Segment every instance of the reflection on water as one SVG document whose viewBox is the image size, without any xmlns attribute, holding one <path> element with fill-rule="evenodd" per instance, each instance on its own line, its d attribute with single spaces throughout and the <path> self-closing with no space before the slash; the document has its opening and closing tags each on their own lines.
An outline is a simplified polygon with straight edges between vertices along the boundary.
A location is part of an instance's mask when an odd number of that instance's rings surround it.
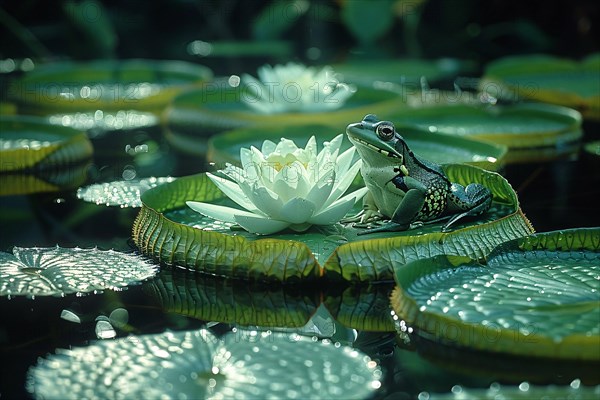
<svg viewBox="0 0 600 400">
<path fill-rule="evenodd" d="M 301 286 L 285 288 L 252 286 L 176 270 L 163 269 L 159 276 L 140 287 L 134 287 L 122 292 L 107 290 L 97 295 L 78 297 L 74 295 L 48 299 L 0 298 L 0 319 L 11 322 L 0 327 L 0 350 L 3 360 L 13 360 L 1 365 L 3 392 L 8 397 L 23 397 L 27 369 L 36 364 L 37 358 L 60 348 L 87 346 L 99 337 L 114 336 L 105 343 L 125 342 L 130 332 L 139 335 L 172 331 L 195 331 L 207 327 L 218 338 L 235 328 L 250 327 L 286 337 L 304 332 L 331 341 L 332 347 L 352 344 L 366 354 L 382 368 L 381 387 L 376 393 L 376 398 L 413 397 L 420 393 L 450 392 L 453 386 L 488 388 L 494 381 L 519 385 L 524 379 L 533 384 L 568 384 L 577 378 L 584 384 L 595 384 L 599 382 L 592 372 L 599 366 L 580 363 L 550 362 L 529 358 L 508 357 L 456 348 L 440 346 L 422 339 L 405 326 L 406 343 L 394 333 L 388 306 L 389 286 L 357 287 L 339 287 L 331 283 L 327 287 Z M 72 190 L 49 195 L 39 194 L 28 197 L 16 195 L 0 198 L 3 232 L 0 236 L 0 249 L 7 250 L 26 241 L 39 246 L 73 246 L 86 244 L 131 251 L 128 241 L 135 212 L 130 209 L 99 207 L 78 199 Z M 557 161 L 551 166 L 537 165 L 508 168 L 505 174 L 519 193 L 525 212 L 539 231 L 558 227 L 590 225 L 593 214 L 582 198 L 589 199 L 590 169 L 577 161 Z M 202 164 L 196 158 L 185 158 L 169 149 L 155 126 L 145 130 L 128 132 L 130 147 L 120 146 L 115 152 L 111 147 L 122 132 L 107 132 L 104 141 L 96 141 L 95 167 L 100 171 L 115 171 L 101 176 L 107 181 L 122 180 L 124 166 L 132 164 L 130 157 L 136 156 L 136 135 L 151 139 L 166 150 L 158 155 L 159 161 L 167 158 L 173 175 L 180 176 L 198 172 Z M 127 310 L 129 328 L 122 329 L 111 315 L 118 307 Z M 558 195 L 564 206 L 548 215 L 547 208 Z M 214 378 L 203 387 L 219 388 L 221 378 Z M 136 167 L 137 179 L 148 176 L 145 170 Z M 555 181 L 557 171 L 573 178 Z M 135 370 L 136 363 L 127 361 L 123 368 Z M 536 182 L 525 182 L 538 169 Z M 288 358 L 279 352 L 275 363 Z M 189 376 L 185 382 L 197 382 Z"/>
</svg>

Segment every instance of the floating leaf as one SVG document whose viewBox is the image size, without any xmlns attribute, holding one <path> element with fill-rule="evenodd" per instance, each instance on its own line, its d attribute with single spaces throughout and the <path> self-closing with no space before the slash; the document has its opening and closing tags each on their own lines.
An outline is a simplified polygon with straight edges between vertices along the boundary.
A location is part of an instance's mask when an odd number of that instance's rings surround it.
<svg viewBox="0 0 600 400">
<path fill-rule="evenodd" d="M 305 325 L 318 306 L 318 291 L 307 292 L 303 290 L 282 286 L 277 287 L 244 283 L 203 275 L 174 268 L 164 270 L 153 280 L 144 286 L 144 290 L 166 311 L 202 320 L 236 324 L 241 326 L 300 327 Z"/>
<path fill-rule="evenodd" d="M 569 399 L 570 400 L 578 400 L 591 399 L 600 397 L 600 386 L 583 386 L 579 380 L 575 380 L 569 385 L 562 386 L 552 385 L 541 386 L 539 385 L 531 385 L 527 382 L 523 382 L 517 386 L 502 385 L 495 383 L 491 385 L 488 389 L 479 389 L 465 388 L 457 385 L 452 388 L 452 393 L 443 394 L 437 393 L 425 393 L 419 394 L 419 398 L 423 397 L 432 400 L 489 400 L 506 399 L 519 400 L 534 399 L 557 400 Z"/>
<path fill-rule="evenodd" d="M 487 257 L 487 266 L 465 257 L 440 257 L 416 261 L 396 270 L 397 288 L 392 296 L 392 306 L 400 318 L 419 329 L 419 334 L 453 345 L 488 351 L 530 356 L 600 361 L 600 228 L 583 228 L 539 234 L 519 239 L 502 244 Z"/>
<path fill-rule="evenodd" d="M 174 181 L 177 178 L 167 177 L 151 177 L 149 178 L 137 179 L 133 180 L 108 182 L 86 186 L 77 190 L 77 197 L 82 200 L 100 205 L 112 206 L 139 208 L 142 204 L 140 198 L 141 194 L 152 188 L 162 184 Z"/>
<path fill-rule="evenodd" d="M 147 128 L 157 125 L 159 121 L 159 117 L 153 113 L 134 110 L 105 111 L 99 110 L 92 110 L 94 111 L 67 113 L 60 113 L 52 114 L 46 117 L 51 124 L 65 126 L 84 131 L 94 131 L 95 134 L 111 131 L 120 131 Z"/>
<path fill-rule="evenodd" d="M 402 127 L 413 127 L 428 132 L 433 132 L 461 137 L 468 137 L 508 146 L 507 162 L 550 159 L 565 154 L 575 152 L 578 147 L 578 140 L 582 137 L 581 122 L 581 115 L 574 110 L 568 108 L 543 104 L 524 103 L 515 105 L 479 107 L 464 105 L 442 105 L 412 109 L 399 109 L 391 119 L 401 122 L 397 125 L 402 133 Z"/>
<path fill-rule="evenodd" d="M 91 158 L 93 151 L 92 145 L 85 133 L 66 127 L 52 125 L 40 118 L 24 116 L 2 116 L 0 120 L 0 155 L 2 159 L 0 166 L 0 172 L 15 171 L 30 169 L 42 170 L 54 169 L 71 165 Z"/>
<path fill-rule="evenodd" d="M 250 101 L 257 96 L 249 92 L 240 85 L 233 87 L 226 82 L 207 84 L 204 88 L 183 93 L 175 98 L 165 112 L 167 137 L 171 144 L 183 152 L 200 155 L 205 151 L 205 146 L 202 142 L 214 134 L 233 129 L 268 126 L 281 128 L 298 125 L 316 124 L 329 126 L 339 130 L 346 126 L 347 122 L 370 113 L 375 113 L 382 118 L 395 112 L 403 103 L 402 98 L 396 94 L 380 90 L 361 88 L 345 102 L 344 106 L 335 111 L 309 112 L 290 112 L 274 114 L 259 114 L 243 103 L 243 99 Z M 313 90 L 317 90 L 319 85 L 313 85 Z"/>
<path fill-rule="evenodd" d="M 5 173 L 0 174 L 0 195 L 16 195 L 58 191 L 77 188 L 87 180 L 87 173 L 90 166 L 91 162 L 86 162 L 76 165 L 62 168 L 30 172 L 24 171 Z"/>
<path fill-rule="evenodd" d="M 458 223 L 452 233 L 441 233 L 442 223 L 426 224 L 404 232 L 385 232 L 359 236 L 362 229 L 340 224 L 310 230 L 304 233 L 286 232 L 269 236 L 258 235 L 235 229 L 234 224 L 211 219 L 194 212 L 184 205 L 189 200 L 235 207 L 205 174 L 189 176 L 147 191 L 142 197 L 143 206 L 133 225 L 133 239 L 143 253 L 166 265 L 177 265 L 205 273 L 242 279 L 294 282 L 317 279 L 323 273 L 318 262 L 325 262 L 324 269 L 329 278 L 358 282 L 392 281 L 394 268 L 418 257 L 427 257 L 437 254 L 454 254 L 483 257 L 502 242 L 532 233 L 533 229 L 518 207 L 517 197 L 507 181 L 498 174 L 467 165 L 449 164 L 443 166 L 450 180 L 461 184 L 480 183 L 489 188 L 493 195 L 493 206 L 484 216 Z M 358 205 L 349 214 L 358 212 Z"/>
<path fill-rule="evenodd" d="M 441 232 L 442 223 L 428 224 L 402 232 L 375 233 L 363 236 L 347 235 L 349 243 L 340 245 L 327 260 L 323 266 L 326 277 L 335 280 L 340 279 L 353 282 L 366 282 L 389 281 L 393 279 L 394 271 L 408 262 L 441 254 L 463 255 L 478 258 L 484 257 L 498 245 L 506 241 L 533 233 L 533 228 L 520 209 L 516 194 L 507 181 L 499 174 L 466 165 L 454 164 L 446 164 L 441 166 L 451 181 L 466 185 L 470 183 L 481 183 L 492 192 L 493 200 L 491 210 L 474 220 L 457 225 L 453 232 Z"/>
<path fill-rule="evenodd" d="M 329 340 L 317 341 L 295 334 L 279 335 L 275 333 L 237 330 L 218 339 L 207 330 L 180 332 L 167 332 L 160 334 L 128 337 L 122 340 L 97 342 L 89 346 L 57 351 L 56 355 L 50 355 L 29 370 L 27 390 L 36 398 L 78 399 L 84 397 L 117 398 L 207 398 L 214 399 L 239 397 L 248 398 L 344 398 L 361 399 L 369 397 L 380 385 L 381 371 L 369 357 L 350 347 L 335 345 Z"/>
<path fill-rule="evenodd" d="M 311 251 L 302 243 L 285 240 L 266 238 L 254 235 L 252 237 L 260 240 L 251 240 L 241 235 L 213 232 L 210 226 L 205 226 L 203 231 L 187 224 L 176 222 L 170 212 L 189 210 L 197 218 L 203 217 L 184 206 L 185 202 L 191 200 L 209 202 L 223 198 L 224 194 L 203 173 L 178 179 L 173 182 L 159 186 L 146 192 L 142 197 L 143 205 L 133 225 L 133 239 L 142 253 L 168 265 L 179 265 L 205 273 L 242 279 L 292 281 L 316 279 L 320 274 L 320 269 Z M 219 220 L 212 224 L 218 228 Z"/>
<path fill-rule="evenodd" d="M 334 65 L 334 70 L 341 75 L 343 81 L 363 87 L 388 87 L 395 85 L 397 92 L 405 97 L 414 95 L 421 96 L 421 79 L 424 78 L 428 81 L 434 81 L 446 78 L 450 79 L 465 70 L 472 70 L 473 66 L 464 61 L 453 59 L 427 60 L 417 59 L 403 59 L 401 60 L 382 60 L 352 61 L 347 63 Z"/>
<path fill-rule="evenodd" d="M 415 153 L 426 159 L 440 164 L 445 163 L 467 163 L 491 170 L 496 170 L 502 165 L 506 149 L 505 145 L 497 145 L 461 137 L 457 138 L 435 133 L 425 132 L 421 130 L 412 128 L 405 128 L 400 132 Z M 298 125 L 285 128 L 277 127 L 258 127 L 232 130 L 215 135 L 209 139 L 207 159 L 220 165 L 225 162 L 239 163 L 240 148 L 254 146 L 260 150 L 263 140 L 270 140 L 277 143 L 282 135 L 300 145 L 306 142 L 311 135 L 315 135 L 318 144 L 337 135 L 339 129 L 324 125 Z M 343 141 L 340 149 L 340 153 L 351 146 L 350 141 Z"/>
<path fill-rule="evenodd" d="M 19 109 L 41 114 L 57 112 L 80 112 L 84 110 L 159 110 L 188 85 L 199 84 L 212 78 L 212 72 L 203 66 L 177 61 L 141 60 L 99 60 L 87 62 L 60 62 L 41 65 L 26 74 L 11 87 L 9 92 L 10 96 L 18 105 Z"/>
<path fill-rule="evenodd" d="M 0 296 L 62 296 L 72 293 L 87 293 L 107 289 L 118 290 L 152 277 L 157 273 L 157 267 L 140 257 L 111 250 L 105 251 L 96 249 L 64 248 L 57 247 L 51 248 L 23 248 L 15 247 L 12 254 L 0 252 Z"/>
<path fill-rule="evenodd" d="M 498 98 L 521 99 L 531 99 L 554 104 L 562 105 L 574 108 L 581 112 L 585 118 L 600 119 L 600 76 L 598 72 L 600 67 L 600 54 L 596 53 L 589 56 L 580 62 L 546 55 L 533 55 L 508 57 L 494 61 L 487 66 L 480 85 L 480 89 Z"/>
</svg>

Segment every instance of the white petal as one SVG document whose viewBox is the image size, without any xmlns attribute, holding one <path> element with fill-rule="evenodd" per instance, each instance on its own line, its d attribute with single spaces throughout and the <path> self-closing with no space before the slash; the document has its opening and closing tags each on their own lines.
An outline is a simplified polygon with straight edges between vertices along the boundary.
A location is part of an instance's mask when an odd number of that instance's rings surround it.
<svg viewBox="0 0 600 400">
<path fill-rule="evenodd" d="M 254 215 L 236 215 L 235 219 L 238 224 L 248 231 L 252 233 L 262 234 L 266 235 L 278 232 L 286 228 L 290 225 L 288 222 L 267 218 Z"/>
<path fill-rule="evenodd" d="M 206 176 L 210 178 L 213 183 L 226 195 L 232 200 L 242 207 L 252 212 L 256 212 L 258 210 L 251 201 L 243 192 L 238 184 L 224 178 L 216 176 L 212 174 L 207 172 Z"/>
<path fill-rule="evenodd" d="M 339 221 L 351 210 L 354 205 L 354 199 L 350 198 L 342 202 L 337 203 L 316 214 L 310 218 L 308 222 L 317 225 L 330 225 L 335 223 Z"/>
<path fill-rule="evenodd" d="M 355 148 L 356 147 L 352 146 L 344 152 L 337 158 L 335 167 L 336 175 L 339 176 L 344 176 L 347 172 L 351 165 L 355 152 Z"/>
<path fill-rule="evenodd" d="M 244 170 L 243 169 L 231 164 L 227 163 L 226 168 L 218 171 L 218 173 L 220 173 L 227 177 L 231 180 L 235 182 L 238 182 L 246 180 L 246 174 Z"/>
<path fill-rule="evenodd" d="M 330 196 L 326 202 L 326 206 L 330 205 L 337 199 L 346 191 L 353 181 L 359 171 L 362 164 L 362 160 L 357 161 L 344 175 L 340 177 L 336 180 Z"/>
<path fill-rule="evenodd" d="M 292 140 L 284 138 L 281 138 L 280 142 L 278 143 L 274 152 L 277 153 L 283 154 L 292 153 L 298 149 L 297 145 Z"/>
<path fill-rule="evenodd" d="M 315 136 L 314 135 L 309 138 L 309 139 L 305 147 L 306 152 L 309 154 L 307 154 L 312 160 L 312 158 L 317 156 L 317 145 Z"/>
<path fill-rule="evenodd" d="M 288 172 L 284 166 L 277 174 L 274 181 L 272 190 L 279 195 L 282 200 L 286 202 L 292 198 L 297 197 L 297 192 L 296 188 L 297 180 L 293 180 L 288 178 Z"/>
<path fill-rule="evenodd" d="M 335 223 L 342 219 L 352 208 L 356 202 L 364 196 L 369 191 L 365 186 L 339 199 L 322 211 L 314 215 L 308 222 L 320 225 L 327 225 Z"/>
<path fill-rule="evenodd" d="M 283 202 L 276 193 L 273 192 L 263 186 L 255 186 L 250 189 L 249 196 L 251 200 L 257 208 L 265 214 L 273 218 L 280 219 L 280 214 Z"/>
<path fill-rule="evenodd" d="M 329 151 L 332 155 L 333 154 L 339 151 L 343 138 L 344 134 L 340 134 L 333 138 L 330 142 L 329 147 Z"/>
<path fill-rule="evenodd" d="M 289 227 L 290 229 L 295 231 L 298 232 L 303 232 L 305 231 L 313 225 L 314 224 L 308 223 L 303 223 L 301 224 L 291 224 Z"/>
<path fill-rule="evenodd" d="M 315 204 L 317 210 L 322 209 L 330 195 L 333 187 L 333 179 L 328 178 L 324 175 L 324 179 L 321 180 L 314 185 L 306 196 L 305 198 L 314 204 Z M 333 174 L 332 170 L 328 175 L 331 177 Z"/>
<path fill-rule="evenodd" d="M 265 157 L 267 157 L 276 149 L 276 145 L 273 141 L 269 140 L 264 140 L 261 149 L 261 151 Z"/>
<path fill-rule="evenodd" d="M 287 221 L 294 224 L 298 224 L 303 223 L 309 220 L 314 213 L 316 208 L 314 204 L 307 200 L 302 198 L 296 197 L 284 204 L 281 210 L 281 219 Z"/>
<path fill-rule="evenodd" d="M 233 223 L 236 223 L 235 215 L 245 216 L 252 216 L 256 215 L 246 211 L 233 208 L 207 203 L 191 201 L 187 201 L 186 204 L 193 210 L 201 214 L 216 220 Z"/>
<path fill-rule="evenodd" d="M 267 163 L 265 163 L 260 166 L 260 180 L 263 185 L 272 190 L 274 190 L 274 183 L 277 176 L 278 172 L 275 168 Z"/>
<path fill-rule="evenodd" d="M 254 180 L 259 179 L 261 171 L 261 166 L 264 162 L 262 154 L 256 148 L 252 147 L 249 149 L 243 147 L 240 151 L 240 155 L 242 171 L 242 176 L 247 180 Z"/>
</svg>

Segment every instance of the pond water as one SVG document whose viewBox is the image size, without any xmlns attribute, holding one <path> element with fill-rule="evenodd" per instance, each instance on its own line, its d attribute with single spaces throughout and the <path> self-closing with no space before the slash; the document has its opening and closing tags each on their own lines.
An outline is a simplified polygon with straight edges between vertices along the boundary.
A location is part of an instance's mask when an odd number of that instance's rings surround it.
<svg viewBox="0 0 600 400">
<path fill-rule="evenodd" d="M 352 287 L 330 284 L 289 287 L 269 287 L 228 282 L 212 277 L 205 277 L 166 268 L 155 279 L 119 292 L 108 290 L 92 295 L 39 298 L 0 298 L 1 394 L 3 398 L 26 398 L 25 383 L 26 372 L 39 358 L 58 349 L 87 345 L 96 340 L 96 320 L 99 315 L 109 316 L 112 310 L 123 308 L 129 312 L 126 328 L 116 330 L 117 340 L 125 338 L 129 333 L 141 334 L 207 328 L 216 335 L 223 335 L 234 327 L 252 327 L 271 331 L 310 333 L 356 347 L 378 362 L 382 369 L 381 388 L 375 392 L 375 399 L 415 398 L 421 392 L 448 392 L 460 385 L 467 387 L 488 387 L 494 382 L 517 385 L 524 381 L 539 384 L 559 383 L 568 384 L 576 378 L 588 384 L 599 384 L 596 365 L 502 356 L 441 346 L 412 334 L 399 338 L 389 327 L 388 295 L 394 286 L 384 284 L 373 287 Z M 10 252 L 13 246 L 26 247 L 94 247 L 130 252 L 136 250 L 129 235 L 137 209 L 97 206 L 77 199 L 75 188 L 60 192 L 0 197 L 0 250 Z M 518 193 L 523 210 L 537 231 L 600 225 L 597 200 L 600 196 L 599 164 L 583 156 L 542 163 L 508 165 L 502 172 Z M 87 171 L 87 183 L 154 176 L 181 176 L 201 171 L 206 165 L 196 158 L 183 155 L 169 147 L 158 127 L 134 131 L 116 131 L 94 137 L 95 159 Z M 367 311 L 372 325 L 384 330 L 352 329 L 355 324 L 365 324 L 366 317 L 352 314 L 353 307 Z M 60 317 L 63 310 L 70 310 L 81 318 L 80 324 Z M 598 132 L 598 124 L 583 127 L 593 135 Z"/>
</svg>

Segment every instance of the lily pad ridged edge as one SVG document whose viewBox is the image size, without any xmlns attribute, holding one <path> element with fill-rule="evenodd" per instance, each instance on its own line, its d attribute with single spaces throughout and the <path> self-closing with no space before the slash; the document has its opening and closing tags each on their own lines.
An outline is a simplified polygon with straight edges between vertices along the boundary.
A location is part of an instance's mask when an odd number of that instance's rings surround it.
<svg viewBox="0 0 600 400">
<path fill-rule="evenodd" d="M 452 232 L 437 232 L 420 235 L 401 236 L 353 242 L 340 246 L 324 264 L 325 275 L 335 280 L 340 279 L 352 282 L 394 281 L 394 270 L 412 261 L 444 254 L 448 255 L 465 256 L 476 259 L 483 259 L 497 246 L 507 241 L 534 234 L 534 228 L 519 207 L 517 196 L 507 180 L 499 174 L 464 164 L 447 164 L 442 167 L 451 181 L 466 184 L 474 182 L 483 184 L 491 190 L 494 203 L 510 206 L 512 213 L 496 220 L 459 229 Z"/>
<path fill-rule="evenodd" d="M 186 201 L 191 200 L 209 202 L 225 196 L 203 173 L 181 178 L 173 182 L 148 190 L 142 197 L 142 207 L 134 222 L 132 233 L 134 241 L 142 253 L 167 266 L 179 266 L 198 272 L 225 277 L 255 281 L 276 281 L 290 283 L 317 279 L 321 274 L 321 269 L 309 248 L 302 243 L 277 239 L 267 239 L 249 240 L 244 237 L 199 229 L 170 220 L 165 216 L 165 212 L 184 207 Z"/>
</svg>

